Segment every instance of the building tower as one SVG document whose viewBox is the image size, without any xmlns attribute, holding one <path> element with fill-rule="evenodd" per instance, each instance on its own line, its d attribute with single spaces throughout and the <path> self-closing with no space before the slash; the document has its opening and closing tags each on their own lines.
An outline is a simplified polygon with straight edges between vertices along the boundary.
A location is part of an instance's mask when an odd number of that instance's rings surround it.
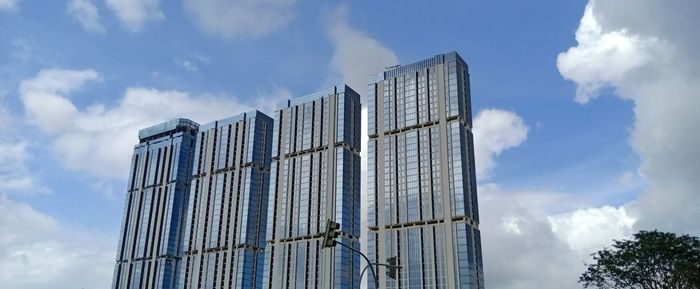
<svg viewBox="0 0 700 289">
<path fill-rule="evenodd" d="M 380 288 L 443 288 L 484 289 L 476 186 L 468 67 L 456 52 L 443 54 L 412 64 L 388 69 L 372 78 L 368 86 L 368 190 L 369 216 L 368 253 L 370 260 L 384 263 L 387 258 L 395 257 L 400 268 L 395 281 L 382 273 L 378 274 Z M 369 281 L 369 288 L 376 287 Z"/>
<path fill-rule="evenodd" d="M 331 219 L 340 224 L 341 235 L 338 242 L 359 250 L 360 218 L 360 132 L 361 108 L 359 95 L 347 86 L 339 86 L 279 104 L 275 113 L 274 142 L 272 153 L 270 196 L 268 212 L 267 241 L 263 289 L 359 289 L 359 274 L 360 256 L 341 245 L 324 249 L 322 244 L 325 221 Z"/>
<path fill-rule="evenodd" d="M 185 119 L 176 119 L 139 131 L 140 144 L 135 145 L 127 187 L 126 201 L 117 252 L 117 258 L 112 287 L 114 289 L 130 288 L 149 289 L 174 288 L 175 275 L 180 255 L 180 239 L 182 218 L 191 180 L 190 170 L 194 148 L 194 141 L 198 126 L 195 122 Z"/>
<path fill-rule="evenodd" d="M 270 160 L 273 120 L 262 112 L 254 111 L 213 122 L 200 126 L 195 142 L 194 162 L 191 170 L 192 180 L 183 235 L 183 255 L 179 272 L 178 289 L 229 288 L 260 288 L 262 283 L 263 255 L 269 185 Z"/>
</svg>

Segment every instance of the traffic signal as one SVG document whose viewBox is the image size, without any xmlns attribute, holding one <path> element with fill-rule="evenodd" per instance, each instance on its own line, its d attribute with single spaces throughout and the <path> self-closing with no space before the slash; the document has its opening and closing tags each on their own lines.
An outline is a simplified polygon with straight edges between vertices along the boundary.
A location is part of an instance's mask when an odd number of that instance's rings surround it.
<svg viewBox="0 0 700 289">
<path fill-rule="evenodd" d="M 334 247 L 336 242 L 335 240 L 340 234 L 339 230 L 341 225 L 337 223 L 329 219 L 328 219 L 326 223 L 326 228 L 324 236 L 323 245 L 324 248 L 329 247 Z"/>
<path fill-rule="evenodd" d="M 387 271 L 386 273 L 389 278 L 396 280 L 396 273 L 398 266 L 397 267 L 396 257 L 391 257 L 386 260 L 388 265 L 387 267 Z"/>
</svg>

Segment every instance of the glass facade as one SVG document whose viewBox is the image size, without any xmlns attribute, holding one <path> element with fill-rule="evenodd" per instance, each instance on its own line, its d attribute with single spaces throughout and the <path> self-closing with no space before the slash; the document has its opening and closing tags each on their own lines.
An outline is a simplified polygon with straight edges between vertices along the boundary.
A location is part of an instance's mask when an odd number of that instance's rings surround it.
<svg viewBox="0 0 700 289">
<path fill-rule="evenodd" d="M 113 289 L 132 288 L 175 288 L 174 282 L 179 261 L 181 225 L 191 180 L 190 169 L 193 157 L 195 138 L 198 127 L 196 123 L 186 119 L 177 119 L 139 131 L 140 143 L 135 146 L 128 183 L 120 236 L 117 251 L 117 258 L 112 287 Z"/>
<path fill-rule="evenodd" d="M 274 115 L 275 119 L 272 154 L 271 177 L 268 210 L 263 288 L 270 289 L 301 289 L 305 288 L 328 289 L 356 289 L 360 287 L 359 276 L 360 256 L 339 245 L 331 249 L 323 249 L 322 243 L 326 220 L 331 219 L 341 224 L 339 242 L 359 250 L 360 220 L 360 132 L 361 108 L 359 95 L 347 86 L 341 86 L 285 102 L 279 105 Z"/>
<path fill-rule="evenodd" d="M 262 284 L 263 255 L 269 184 L 273 120 L 261 112 L 253 111 L 206 124 L 200 127 L 195 139 L 194 160 L 191 170 L 192 178 L 183 233 L 183 255 L 181 260 L 177 282 L 180 289 L 243 288 L 261 288 Z"/>
<path fill-rule="evenodd" d="M 369 135 L 367 168 L 369 205 L 368 252 L 370 260 L 384 263 L 387 258 L 396 256 L 399 267 L 396 281 L 378 273 L 380 288 L 441 288 L 484 289 L 484 283 L 479 228 L 479 221 L 474 163 L 474 155 L 468 67 L 456 52 L 437 55 L 416 63 L 387 70 L 373 77 L 368 86 L 368 131 Z M 368 282 L 370 288 L 376 288 L 372 282 Z"/>
</svg>

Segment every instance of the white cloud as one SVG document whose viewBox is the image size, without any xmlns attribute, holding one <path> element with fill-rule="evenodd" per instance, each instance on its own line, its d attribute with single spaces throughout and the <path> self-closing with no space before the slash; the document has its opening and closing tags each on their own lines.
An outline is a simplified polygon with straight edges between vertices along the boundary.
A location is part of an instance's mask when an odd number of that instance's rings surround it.
<svg viewBox="0 0 700 289">
<path fill-rule="evenodd" d="M 31 172 L 28 168 L 26 163 L 30 158 L 29 146 L 28 142 L 18 137 L 18 128 L 19 123 L 15 120 L 15 115 L 5 105 L 5 94 L 0 91 L 0 133 L 3 137 L 0 140 L 0 194 L 12 193 L 23 194 L 29 194 L 46 193 L 50 192 Z"/>
<path fill-rule="evenodd" d="M 475 155 L 477 179 L 488 179 L 496 164 L 494 159 L 504 151 L 518 146 L 524 142 L 527 138 L 529 128 L 519 116 L 513 112 L 499 109 L 482 109 L 476 116 L 473 122 L 473 128 L 475 147 Z"/>
<path fill-rule="evenodd" d="M 97 8 L 94 3 L 90 0 L 72 0 L 66 4 L 66 9 L 67 13 L 73 17 L 82 25 L 85 30 L 92 32 L 103 33 L 105 32 L 105 28 L 100 22 L 100 15 Z"/>
<path fill-rule="evenodd" d="M 94 234 L 77 230 L 59 223 L 53 218 L 35 210 L 28 205 L 10 200 L 5 196 L 0 195 L 0 252 L 0 287 L 9 289 L 30 288 L 38 289 L 69 288 L 108 288 L 110 284 L 115 255 L 115 245 L 112 241 Z"/>
<path fill-rule="evenodd" d="M 651 38 L 641 38 L 636 35 L 632 35 L 625 29 L 614 31 L 604 32 L 603 29 L 593 16 L 593 5 L 589 4 L 586 8 L 579 27 L 576 33 L 576 39 L 579 43 L 578 47 L 571 48 L 565 53 L 560 54 L 557 60 L 557 64 L 564 77 L 577 83 L 576 102 L 586 103 L 592 98 L 596 97 L 600 89 L 607 85 L 612 85 L 624 81 L 624 77 L 635 70 L 639 69 L 653 57 L 654 51 L 661 46 L 657 39 Z"/>
<path fill-rule="evenodd" d="M 591 208 L 585 203 L 571 195 L 561 193 L 544 191 L 507 191 L 493 184 L 479 186 L 482 241 L 484 261 L 485 279 L 490 288 L 511 289 L 531 288 L 554 289 L 581 288 L 577 283 L 579 274 L 585 270 L 584 263 L 590 261 L 589 253 L 609 244 L 613 238 L 621 239 L 628 236 L 633 222 L 623 208 L 604 207 L 600 208 Z M 560 211 L 566 211 L 571 213 L 556 213 Z"/>
<path fill-rule="evenodd" d="M 341 79 L 358 93 L 363 96 L 362 104 L 366 103 L 365 98 L 367 87 L 367 81 L 369 76 L 383 71 L 386 67 L 395 65 L 399 62 L 395 52 L 364 32 L 353 27 L 348 23 L 347 10 L 346 6 L 341 6 L 334 11 L 328 19 L 327 34 L 333 44 L 334 50 L 331 62 L 331 70 L 338 75 L 331 78 Z"/>
<path fill-rule="evenodd" d="M 62 95 L 69 93 L 78 88 L 84 85 L 85 82 L 99 80 L 99 76 L 94 70 L 66 70 L 50 69 L 48 70 L 43 70 L 33 79 L 22 81 L 20 85 L 20 97 L 24 105 L 27 116 L 30 122 L 39 126 L 44 132 L 53 134 L 61 132 L 71 128 L 71 122 L 78 112 L 78 110 L 69 99 Z"/>
<path fill-rule="evenodd" d="M 139 31 L 143 26 L 146 21 L 159 21 L 166 18 L 160 8 L 160 0 L 105 0 L 106 4 L 115 14 L 118 19 L 131 31 Z"/>
<path fill-rule="evenodd" d="M 65 94 L 77 89 L 87 81 L 99 79 L 99 75 L 91 70 L 43 70 L 33 79 L 23 81 L 20 86 L 21 96 L 28 118 L 45 133 L 51 142 L 51 149 L 64 166 L 98 176 L 108 178 L 122 178 L 126 176 L 133 145 L 138 142 L 137 136 L 138 130 L 177 117 L 185 117 L 203 123 L 254 109 L 260 109 L 269 113 L 279 100 L 289 98 L 290 94 L 286 89 L 280 88 L 267 95 L 260 94 L 254 101 L 241 101 L 233 97 L 206 95 L 194 96 L 178 91 L 168 91 L 138 87 L 127 88 L 123 98 L 113 106 L 94 104 L 84 108 L 77 107 Z"/>
<path fill-rule="evenodd" d="M 18 8 L 18 4 L 19 0 L 0 0 L 0 11 L 12 12 L 17 10 Z"/>
<path fill-rule="evenodd" d="M 267 92 L 259 92 L 256 96 L 254 101 L 248 102 L 251 109 L 256 109 L 269 115 L 272 116 L 275 110 L 278 103 L 292 98 L 294 97 L 288 89 L 283 87 L 277 87 L 271 91 Z"/>
<path fill-rule="evenodd" d="M 579 274 L 585 270 L 584 263 L 590 261 L 590 253 L 610 243 L 612 239 L 629 236 L 634 222 L 624 208 L 604 207 L 591 207 L 586 198 L 560 192 L 516 190 L 503 189 L 492 182 L 478 187 L 480 204 L 482 241 L 486 282 L 489 287 L 505 289 L 538 288 L 581 288 L 577 283 Z M 523 119 L 513 112 L 499 109 L 484 109 L 477 114 L 474 121 L 474 130 L 477 177 L 486 180 L 495 168 L 497 156 L 505 151 L 520 146 L 527 138 L 529 129 Z"/>
<path fill-rule="evenodd" d="M 26 162 L 30 157 L 26 141 L 9 141 L 6 139 L 0 142 L 0 194 L 7 193 L 29 194 L 46 193 L 50 192 L 36 177 L 32 175 L 26 164 Z"/>
<path fill-rule="evenodd" d="M 638 199 L 629 206 L 629 213 L 638 218 L 638 227 L 648 229 L 653 228 L 699 234 L 700 228 L 696 223 L 700 216 L 700 178 L 700 164 L 692 156 L 700 155 L 700 134 L 696 133 L 700 117 L 697 110 L 700 106 L 700 36 L 693 28 L 700 26 L 700 18 L 695 16 L 700 9 L 700 2 L 692 0 L 675 1 L 672 6 L 660 1 L 643 0 L 637 1 L 624 0 L 620 1 L 596 0 L 588 3 L 576 36 L 578 45 L 559 55 L 557 64 L 561 74 L 578 85 L 576 101 L 584 103 L 597 96 L 600 88 L 610 86 L 619 97 L 632 101 L 634 105 L 635 122 L 631 137 L 631 144 L 642 160 L 640 174 L 647 178 L 649 187 Z"/>
<path fill-rule="evenodd" d="M 195 23 L 200 29 L 209 34 L 228 39 L 255 39 L 266 35 L 282 27 L 291 21 L 294 17 L 294 9 L 295 0 L 184 0 L 184 6 L 186 11 L 192 16 Z"/>
<path fill-rule="evenodd" d="M 571 258 L 573 254 L 566 244 L 555 236 L 547 219 L 548 211 L 558 204 L 568 204 L 571 198 L 561 193 L 532 191 L 510 192 L 506 191 L 493 184 L 479 186 L 479 195 L 481 218 L 480 225 L 482 236 L 485 278 L 489 287 L 503 289 L 536 288 L 575 288 L 576 274 L 579 268 L 577 260 Z"/>
<path fill-rule="evenodd" d="M 633 226 L 636 220 L 627 214 L 625 208 L 621 207 L 617 208 L 609 206 L 604 206 L 600 208 L 590 208 L 580 209 L 573 212 L 556 215 L 548 217 L 552 230 L 558 237 L 566 242 L 572 250 L 576 251 L 583 255 L 594 252 L 611 243 L 612 239 L 621 239 L 629 237 L 633 234 Z"/>
</svg>

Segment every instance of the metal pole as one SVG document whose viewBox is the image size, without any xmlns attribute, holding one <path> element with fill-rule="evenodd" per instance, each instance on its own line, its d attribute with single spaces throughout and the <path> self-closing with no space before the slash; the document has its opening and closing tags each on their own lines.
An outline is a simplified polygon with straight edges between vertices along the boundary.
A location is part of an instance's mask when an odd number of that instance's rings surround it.
<svg viewBox="0 0 700 289">
<path fill-rule="evenodd" d="M 371 266 L 372 264 L 369 260 L 362 252 L 351 247 L 341 243 L 342 242 L 334 241 L 335 243 L 349 249 L 350 250 L 359 254 L 366 260 L 374 278 L 376 286 L 375 288 L 377 288 L 379 287 L 378 280 L 376 274 L 374 270 Z M 361 277 L 360 280 L 361 282 Z"/>
<path fill-rule="evenodd" d="M 362 278 L 368 267 L 372 268 L 370 267 L 375 264 L 369 264 L 367 265 L 366 265 L 364 269 L 361 271 L 360 280 L 362 280 Z"/>
<path fill-rule="evenodd" d="M 394 266 L 389 264 L 377 263 L 372 263 L 365 266 L 365 267 L 362 271 L 360 276 L 360 280 L 362 280 L 362 277 L 367 268 L 373 266 L 377 266 L 377 271 L 379 266 L 384 266 L 384 267 L 401 269 L 401 266 Z M 378 285 L 378 280 L 377 283 Z"/>
</svg>

